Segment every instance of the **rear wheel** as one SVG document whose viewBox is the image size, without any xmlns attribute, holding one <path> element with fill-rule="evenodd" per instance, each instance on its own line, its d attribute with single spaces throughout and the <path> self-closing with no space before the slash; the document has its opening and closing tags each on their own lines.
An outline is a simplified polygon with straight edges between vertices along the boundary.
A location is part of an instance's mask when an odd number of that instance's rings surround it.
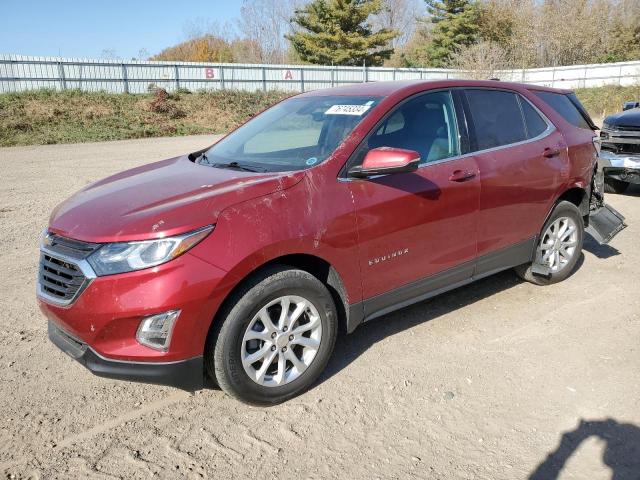
<svg viewBox="0 0 640 480">
<path fill-rule="evenodd" d="M 574 204 L 566 201 L 559 202 L 545 224 L 539 238 L 534 262 L 516 267 L 515 271 L 523 279 L 538 285 L 547 285 L 559 282 L 567 278 L 573 271 L 582 251 L 584 232 L 584 223 L 580 212 Z"/>
<path fill-rule="evenodd" d="M 612 193 L 621 194 L 626 191 L 630 184 L 631 183 L 627 182 L 613 178 L 605 177 L 605 193 Z"/>
<path fill-rule="evenodd" d="M 323 283 L 307 272 L 295 269 L 281 267 L 266 271 L 251 280 L 228 302 L 229 306 L 216 321 L 220 320 L 209 341 L 205 359 L 208 372 L 225 392 L 247 403 L 263 405 L 280 403 L 306 390 L 316 379 L 325 367 L 333 350 L 337 333 L 337 315 L 332 296 Z"/>
</svg>

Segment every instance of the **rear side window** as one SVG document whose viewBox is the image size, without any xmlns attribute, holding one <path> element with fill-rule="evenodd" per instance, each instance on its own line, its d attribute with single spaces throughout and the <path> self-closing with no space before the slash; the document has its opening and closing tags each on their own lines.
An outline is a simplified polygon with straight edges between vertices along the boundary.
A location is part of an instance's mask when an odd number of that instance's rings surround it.
<svg viewBox="0 0 640 480">
<path fill-rule="evenodd" d="M 558 93 L 542 91 L 534 91 L 533 93 L 544 101 L 563 117 L 566 121 L 575 126 L 584 129 L 591 130 L 591 127 L 582 114 L 567 95 Z"/>
<path fill-rule="evenodd" d="M 547 123 L 545 121 L 531 105 L 529 102 L 521 98 L 520 100 L 527 130 L 528 138 L 533 138 L 542 134 L 548 127 Z"/>
<path fill-rule="evenodd" d="M 526 140 L 527 136 L 518 98 L 515 93 L 497 90 L 477 89 L 465 90 L 475 131 L 477 150 L 482 150 L 511 144 Z"/>
</svg>

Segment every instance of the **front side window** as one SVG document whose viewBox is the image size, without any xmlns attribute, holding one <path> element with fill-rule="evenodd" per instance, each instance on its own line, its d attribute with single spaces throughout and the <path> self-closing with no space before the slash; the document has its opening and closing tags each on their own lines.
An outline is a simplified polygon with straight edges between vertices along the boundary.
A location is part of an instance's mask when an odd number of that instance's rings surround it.
<svg viewBox="0 0 640 480">
<path fill-rule="evenodd" d="M 288 99 L 267 110 L 221 140 L 197 159 L 199 164 L 221 167 L 230 166 L 263 171 L 289 171 L 309 168 L 326 160 L 348 135 L 370 112 L 380 101 L 381 97 L 361 96 L 319 96 Z"/>
<path fill-rule="evenodd" d="M 406 149 L 416 151 L 420 154 L 422 164 L 432 162 L 459 155 L 459 146 L 456 122 L 452 97 L 450 91 L 441 91 L 420 95 L 407 101 L 395 109 L 374 131 L 367 139 L 367 149 L 382 147 L 390 147 Z"/>
<path fill-rule="evenodd" d="M 483 150 L 520 142 L 528 139 L 518 99 L 515 93 L 497 90 L 481 89 L 469 89 L 466 93 L 471 115 L 475 129 L 476 150 Z"/>
</svg>

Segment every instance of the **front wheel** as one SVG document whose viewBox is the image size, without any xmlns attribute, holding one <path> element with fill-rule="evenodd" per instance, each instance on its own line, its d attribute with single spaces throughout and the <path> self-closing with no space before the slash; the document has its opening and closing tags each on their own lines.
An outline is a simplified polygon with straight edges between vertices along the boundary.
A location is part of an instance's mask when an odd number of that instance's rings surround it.
<svg viewBox="0 0 640 480">
<path fill-rule="evenodd" d="M 547 285 L 559 282 L 567 278 L 575 268 L 582 251 L 584 232 L 584 223 L 580 212 L 574 204 L 566 201 L 560 201 L 543 227 L 537 246 L 535 260 L 531 263 L 525 264 L 515 268 L 516 273 L 525 280 L 538 285 Z"/>
<path fill-rule="evenodd" d="M 280 403 L 306 390 L 317 378 L 326 366 L 334 347 L 337 333 L 337 313 L 331 294 L 323 283 L 307 272 L 285 267 L 279 267 L 265 271 L 248 281 L 228 303 L 229 307 L 215 320 L 222 323 L 215 326 L 208 343 L 205 359 L 208 372 L 225 392 L 247 403 L 264 405 Z"/>
</svg>

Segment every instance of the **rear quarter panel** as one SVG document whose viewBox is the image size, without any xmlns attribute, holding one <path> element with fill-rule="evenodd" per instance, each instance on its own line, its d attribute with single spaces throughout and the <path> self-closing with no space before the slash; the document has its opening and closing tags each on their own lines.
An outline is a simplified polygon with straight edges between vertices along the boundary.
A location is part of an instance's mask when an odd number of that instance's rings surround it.
<svg viewBox="0 0 640 480">
<path fill-rule="evenodd" d="M 593 143 L 594 131 L 576 127 L 568 122 L 550 106 L 531 91 L 525 88 L 522 93 L 548 117 L 556 127 L 564 139 L 569 160 L 567 177 L 558 185 L 557 191 L 549 210 L 554 206 L 556 200 L 566 191 L 576 187 L 589 191 L 591 181 L 597 161 L 596 153 Z"/>
</svg>

